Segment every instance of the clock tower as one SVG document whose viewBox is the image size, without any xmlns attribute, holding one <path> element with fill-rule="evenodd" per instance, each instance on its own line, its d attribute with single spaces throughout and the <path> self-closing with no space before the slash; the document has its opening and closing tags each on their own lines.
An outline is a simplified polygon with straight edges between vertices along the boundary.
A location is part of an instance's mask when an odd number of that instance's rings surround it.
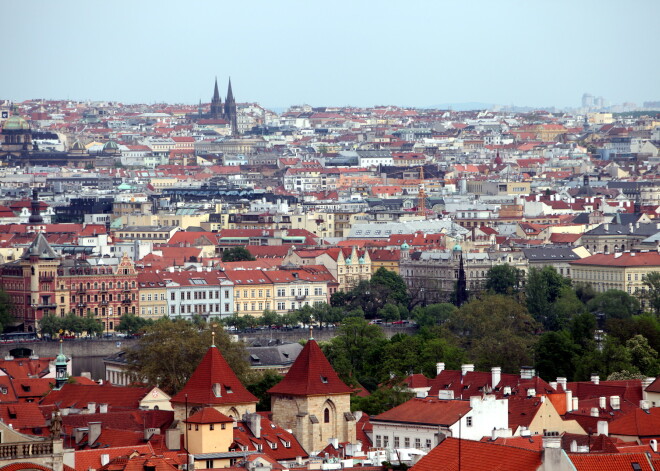
<svg viewBox="0 0 660 471">
<path fill-rule="evenodd" d="M 64 384 L 66 384 L 68 377 L 67 366 L 68 358 L 63 354 L 62 347 L 62 339 L 60 339 L 60 352 L 57 356 L 55 362 L 56 379 L 55 384 L 55 390 L 60 390 Z"/>
</svg>

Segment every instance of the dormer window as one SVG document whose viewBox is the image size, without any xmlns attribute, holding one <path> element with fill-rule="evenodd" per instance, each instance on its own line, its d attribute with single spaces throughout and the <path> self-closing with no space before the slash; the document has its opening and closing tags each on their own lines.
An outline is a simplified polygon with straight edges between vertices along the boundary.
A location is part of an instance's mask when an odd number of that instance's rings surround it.
<svg viewBox="0 0 660 471">
<path fill-rule="evenodd" d="M 229 394 L 233 393 L 233 392 L 230 386 L 225 385 L 225 390 L 227 394 Z"/>
<path fill-rule="evenodd" d="M 320 378 L 322 382 L 322 383 L 327 384 L 328 382 L 328 378 L 322 375 L 321 374 Z"/>
<path fill-rule="evenodd" d="M 217 397 L 221 397 L 221 385 L 218 383 L 214 383 L 212 388 L 214 396 Z"/>
</svg>

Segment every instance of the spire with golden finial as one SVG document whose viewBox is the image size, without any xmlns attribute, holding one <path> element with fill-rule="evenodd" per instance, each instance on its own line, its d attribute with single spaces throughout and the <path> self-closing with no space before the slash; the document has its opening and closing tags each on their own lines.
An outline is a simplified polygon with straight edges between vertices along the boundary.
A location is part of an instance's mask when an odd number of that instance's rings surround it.
<svg viewBox="0 0 660 471">
<path fill-rule="evenodd" d="M 212 333 L 212 343 L 211 347 L 215 347 L 215 329 L 217 326 L 217 324 L 212 324 L 212 329 L 213 329 L 211 333 Z"/>
<path fill-rule="evenodd" d="M 313 327 L 311 324 L 309 327 L 309 340 L 314 340 L 313 335 Z"/>
</svg>

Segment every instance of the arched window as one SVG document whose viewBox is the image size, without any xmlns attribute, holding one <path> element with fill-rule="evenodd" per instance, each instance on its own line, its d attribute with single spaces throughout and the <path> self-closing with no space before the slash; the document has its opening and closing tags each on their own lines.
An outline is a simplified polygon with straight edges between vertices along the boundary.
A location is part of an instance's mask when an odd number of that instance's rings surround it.
<svg viewBox="0 0 660 471">
<path fill-rule="evenodd" d="M 324 411 L 324 423 L 329 423 L 330 421 L 330 412 L 329 408 L 325 408 Z"/>
</svg>

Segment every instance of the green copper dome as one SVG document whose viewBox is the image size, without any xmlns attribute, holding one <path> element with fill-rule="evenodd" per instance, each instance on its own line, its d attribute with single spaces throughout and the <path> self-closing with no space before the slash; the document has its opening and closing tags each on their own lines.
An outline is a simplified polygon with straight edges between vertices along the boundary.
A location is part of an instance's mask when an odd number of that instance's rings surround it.
<svg viewBox="0 0 660 471">
<path fill-rule="evenodd" d="M 62 346 L 62 342 L 60 339 L 60 350 L 59 354 L 56 357 L 55 362 L 56 366 L 58 365 L 62 365 L 66 366 L 68 360 L 66 356 L 66 355 L 63 354 Z"/>
<path fill-rule="evenodd" d="M 30 126 L 27 121 L 23 118 L 19 116 L 12 116 L 6 120 L 3 125 L 2 130 L 30 130 Z"/>
<path fill-rule="evenodd" d="M 462 249 L 461 245 L 457 243 L 453 248 L 453 251 L 462 251 Z"/>
<path fill-rule="evenodd" d="M 407 250 L 411 247 L 405 242 L 399 247 L 403 250 Z"/>
</svg>

